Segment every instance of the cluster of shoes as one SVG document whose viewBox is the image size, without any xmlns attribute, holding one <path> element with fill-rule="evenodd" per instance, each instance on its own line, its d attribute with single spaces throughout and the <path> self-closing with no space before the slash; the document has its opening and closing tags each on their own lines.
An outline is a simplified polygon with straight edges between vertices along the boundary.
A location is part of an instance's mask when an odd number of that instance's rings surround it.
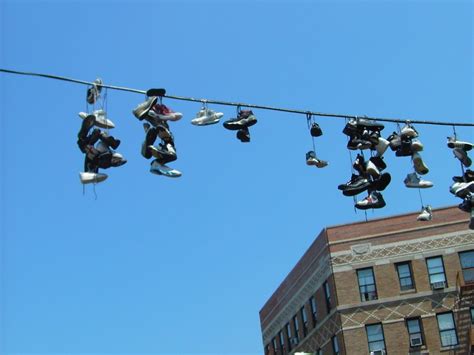
<svg viewBox="0 0 474 355">
<path fill-rule="evenodd" d="M 318 158 L 314 149 L 309 151 L 306 154 L 306 164 L 309 166 L 315 166 L 318 168 L 322 168 L 327 166 L 328 162 Z M 312 139 L 323 135 L 322 131 L 320 127 L 316 122 L 312 122 L 312 123 L 309 128 Z M 308 121 L 312 118 L 310 117 L 309 117 Z"/>
<path fill-rule="evenodd" d="M 474 230 L 474 171 L 467 169 L 462 176 L 455 176 L 452 178 L 454 182 L 450 188 L 450 192 L 457 197 L 461 198 L 463 201 L 458 206 L 461 210 L 471 214 L 469 228 Z M 472 163 L 471 159 L 469 157 L 467 152 L 471 150 L 474 144 L 467 142 L 459 141 L 452 137 L 448 137 L 448 141 L 447 144 L 449 148 L 453 149 L 454 156 L 459 159 L 463 166 L 464 167 L 470 167 Z"/>
<path fill-rule="evenodd" d="M 231 119 L 224 122 L 223 125 L 226 129 L 235 131 L 237 129 L 236 137 L 243 143 L 250 142 L 250 133 L 249 128 L 257 123 L 257 119 L 256 118 L 251 110 L 244 110 L 238 109 L 238 113 L 236 118 Z"/>
<path fill-rule="evenodd" d="M 181 119 L 183 115 L 179 112 L 175 112 L 163 104 L 162 105 L 161 99 L 164 92 L 163 88 L 159 96 L 149 96 L 144 102 L 139 104 L 133 111 L 134 116 L 141 121 L 147 121 L 143 125 L 145 132 L 145 139 L 142 145 L 141 153 L 146 159 L 155 158 L 151 163 L 150 172 L 159 175 L 170 177 L 178 177 L 182 175 L 181 172 L 166 165 L 168 163 L 177 160 L 176 150 L 173 136 L 168 125 L 168 121 L 177 121 Z M 158 145 L 154 145 L 158 136 L 162 140 Z"/>
<path fill-rule="evenodd" d="M 384 127 L 382 124 L 366 119 L 356 119 L 348 122 L 342 132 L 349 136 L 348 149 L 353 150 L 370 150 L 376 153 L 366 161 L 362 154 L 358 154 L 353 165 L 353 169 L 359 174 L 352 174 L 351 178 L 347 183 L 339 185 L 338 188 L 346 196 L 354 196 L 364 191 L 368 191 L 368 196 L 362 200 L 356 202 L 355 207 L 362 210 L 383 208 L 386 204 L 381 193 L 389 184 L 391 180 L 391 175 L 387 172 L 381 172 L 387 167 L 383 159 L 383 155 L 389 146 L 389 142 L 381 137 L 380 133 Z"/>
<path fill-rule="evenodd" d="M 99 183 L 107 179 L 107 174 L 99 173 L 99 168 L 106 169 L 123 165 L 127 162 L 120 153 L 115 152 L 121 142 L 100 128 L 107 130 L 115 127 L 114 123 L 106 117 L 106 112 L 101 109 L 94 111 L 90 114 L 80 111 L 79 116 L 82 120 L 81 128 L 78 134 L 78 139 L 77 143 L 79 148 L 85 155 L 84 172 L 80 172 L 80 180 L 82 184 L 95 183 Z M 102 80 L 96 79 L 92 87 L 87 89 L 87 102 L 90 104 L 95 104 L 100 96 Z M 97 127 L 91 131 L 93 126 Z"/>
</svg>

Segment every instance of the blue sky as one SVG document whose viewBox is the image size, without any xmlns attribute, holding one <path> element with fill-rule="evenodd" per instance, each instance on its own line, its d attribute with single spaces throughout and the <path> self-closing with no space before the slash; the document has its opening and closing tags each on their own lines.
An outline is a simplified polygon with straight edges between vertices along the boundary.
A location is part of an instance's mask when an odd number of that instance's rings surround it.
<svg viewBox="0 0 474 355">
<path fill-rule="evenodd" d="M 75 143 L 81 120 L 76 113 L 85 109 L 85 86 L 60 81 L 0 74 L 1 226 L 0 354 L 106 354 L 262 353 L 258 311 L 324 226 L 364 220 L 364 213 L 354 211 L 352 198 L 344 197 L 336 187 L 350 179 L 351 167 L 341 118 L 318 118 L 324 133 L 316 142 L 317 154 L 330 163 L 324 170 L 305 165 L 305 154 L 312 146 L 303 115 L 254 110 L 259 123 L 251 128 L 252 141 L 244 145 L 220 125 L 196 128 L 189 123 L 199 109 L 200 104 L 164 99 L 164 103 L 185 115 L 181 121 L 172 124 L 179 159 L 170 165 L 184 172 L 182 178 L 174 180 L 149 174 L 149 163 L 139 153 L 144 131 L 130 111 L 145 98 L 139 94 L 108 91 L 108 114 L 117 126 L 111 133 L 123 141 L 118 150 L 129 160 L 125 166 L 107 171 L 109 179 L 96 187 L 97 201 L 89 185 L 84 196 L 78 176 L 84 160 Z M 100 75 L 107 84 L 138 88 L 165 87 L 169 94 L 335 113 L 461 122 L 473 122 L 473 4 L 468 1 L 137 1 L 0 1 L 0 68 L 56 74 L 91 81 Z M 424 202 L 439 207 L 461 203 L 448 192 L 452 175 L 460 175 L 460 166 L 445 143 L 453 128 L 418 125 L 418 131 L 425 148 L 422 154 L 435 187 L 422 192 Z M 402 181 L 412 168 L 409 158 L 398 158 L 389 150 L 385 159 L 393 181 L 383 194 L 388 205 L 383 210 L 368 211 L 369 219 L 420 210 L 419 191 L 406 189 Z M 474 141 L 473 127 L 456 129 L 460 139 Z M 235 117 L 235 107 L 210 106 L 225 113 L 225 119 Z M 383 133 L 386 138 L 397 127 L 388 123 Z"/>
</svg>

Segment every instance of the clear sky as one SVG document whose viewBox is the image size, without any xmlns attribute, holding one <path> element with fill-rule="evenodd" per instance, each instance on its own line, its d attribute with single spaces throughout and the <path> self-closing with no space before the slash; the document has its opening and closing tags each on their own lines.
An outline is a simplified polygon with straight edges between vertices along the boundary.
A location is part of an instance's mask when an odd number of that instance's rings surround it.
<svg viewBox="0 0 474 355">
<path fill-rule="evenodd" d="M 77 113 L 85 109 L 85 85 L 0 73 L 1 227 L 0 354 L 126 354 L 262 353 L 258 311 L 324 226 L 365 220 L 364 212 L 354 212 L 352 197 L 344 197 L 336 187 L 351 177 L 350 157 L 342 131 L 345 120 L 334 118 L 317 119 L 325 134 L 316 141 L 317 154 L 330 163 L 325 169 L 305 166 L 305 153 L 312 147 L 304 115 L 255 110 L 258 122 L 251 130 L 251 143 L 243 144 L 220 125 L 195 127 L 189 124 L 201 105 L 167 99 L 163 102 L 185 117 L 172 125 L 179 159 L 170 165 L 184 172 L 182 177 L 174 180 L 149 174 L 149 162 L 139 155 L 144 131 L 131 111 L 145 98 L 142 94 L 108 91 L 108 114 L 117 126 L 111 133 L 123 141 L 118 150 L 129 160 L 123 167 L 107 170 L 108 181 L 96 186 L 97 200 L 91 186 L 86 187 L 84 196 L 78 176 L 84 162 L 75 140 L 81 121 Z M 44 1 L 0 0 L 0 67 L 60 75 L 91 81 L 99 76 L 108 84 L 138 88 L 165 87 L 169 94 L 345 114 L 466 122 L 473 122 L 473 2 L 465 1 Z M 460 175 L 460 165 L 446 145 L 446 137 L 454 132 L 451 127 L 416 126 L 425 147 L 422 155 L 431 172 L 423 178 L 433 181 L 436 187 L 422 192 L 423 201 L 437 207 L 461 203 L 448 192 L 452 175 Z M 368 213 L 368 219 L 420 210 L 419 191 L 405 188 L 403 180 L 412 169 L 410 158 L 398 158 L 389 150 L 385 159 L 393 181 L 383 193 L 388 206 Z M 474 141 L 473 128 L 457 128 L 459 139 Z M 228 118 L 235 117 L 235 107 L 213 106 Z M 383 133 L 386 138 L 397 126 L 388 123 Z"/>
</svg>

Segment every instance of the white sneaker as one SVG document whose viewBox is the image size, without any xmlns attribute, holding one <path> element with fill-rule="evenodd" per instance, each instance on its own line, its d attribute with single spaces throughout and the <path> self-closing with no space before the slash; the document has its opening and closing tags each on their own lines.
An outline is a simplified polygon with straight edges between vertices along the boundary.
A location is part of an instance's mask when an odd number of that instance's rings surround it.
<svg viewBox="0 0 474 355">
<path fill-rule="evenodd" d="M 411 188 L 429 188 L 433 186 L 433 183 L 429 181 L 425 180 L 419 178 L 415 172 L 413 173 L 407 174 L 407 176 L 404 181 L 406 187 Z"/>
<path fill-rule="evenodd" d="M 473 144 L 469 142 L 459 141 L 457 140 L 453 137 L 447 137 L 448 141 L 447 144 L 449 148 L 459 148 L 465 151 L 468 151 L 472 149 L 473 145 Z"/>
<path fill-rule="evenodd" d="M 176 121 L 180 120 L 183 116 L 181 112 L 175 112 L 166 106 L 162 104 L 155 104 L 148 112 L 148 116 L 152 117 L 152 118 L 161 120 L 170 121 Z"/>
<path fill-rule="evenodd" d="M 196 118 L 195 118 L 191 120 L 191 124 L 199 126 L 209 125 L 218 123 L 221 118 L 225 115 L 221 112 L 216 112 L 213 110 L 203 107 L 202 107 L 200 111 L 197 113 Z"/>
<path fill-rule="evenodd" d="M 80 172 L 80 180 L 82 184 L 88 184 L 92 183 L 96 184 L 101 182 L 107 179 L 108 175 L 101 173 L 84 172 Z"/>
<path fill-rule="evenodd" d="M 92 115 L 94 115 L 96 119 L 95 121 L 95 125 L 100 128 L 109 129 L 115 128 L 115 125 L 110 119 L 106 118 L 106 114 L 105 111 L 101 110 L 97 110 L 92 113 Z M 79 112 L 78 114 L 80 118 L 84 120 L 89 114 L 88 114 L 84 112 Z"/>
<path fill-rule="evenodd" d="M 375 147 L 377 152 L 376 156 L 381 157 L 385 152 L 390 145 L 390 142 L 382 137 L 379 137 L 378 139 L 378 143 Z"/>
<path fill-rule="evenodd" d="M 428 221 L 432 220 L 432 213 L 431 206 L 427 205 L 428 206 L 423 207 L 421 212 L 417 217 L 417 221 Z"/>
<path fill-rule="evenodd" d="M 429 171 L 428 167 L 425 165 L 422 159 L 420 154 L 417 152 L 412 155 L 412 157 L 414 168 L 415 170 L 418 174 L 423 175 L 427 174 Z"/>
<path fill-rule="evenodd" d="M 411 149 L 413 152 L 417 152 L 422 151 L 424 147 L 420 140 L 418 139 L 413 139 L 411 143 Z"/>
<path fill-rule="evenodd" d="M 179 177 L 183 174 L 181 172 L 175 169 L 169 167 L 163 164 L 161 164 L 156 160 L 154 160 L 151 165 L 150 172 L 159 175 L 161 175 L 169 177 Z"/>
<path fill-rule="evenodd" d="M 366 173 L 370 175 L 376 179 L 380 176 L 380 172 L 377 167 L 372 161 L 368 160 L 365 167 Z"/>
</svg>

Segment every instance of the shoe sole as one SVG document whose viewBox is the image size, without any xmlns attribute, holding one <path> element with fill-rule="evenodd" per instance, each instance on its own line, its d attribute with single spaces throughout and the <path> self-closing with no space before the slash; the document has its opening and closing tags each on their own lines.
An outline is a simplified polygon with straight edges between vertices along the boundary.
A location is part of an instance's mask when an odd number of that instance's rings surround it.
<svg viewBox="0 0 474 355">
<path fill-rule="evenodd" d="M 459 148 L 465 151 L 469 151 L 472 149 L 473 145 L 469 143 L 452 142 L 448 142 L 447 145 L 448 147 L 452 149 Z"/>
<path fill-rule="evenodd" d="M 179 171 L 175 169 L 171 170 L 172 171 L 164 170 L 163 170 L 159 168 L 150 168 L 150 172 L 156 175 L 159 175 L 167 177 L 174 178 L 181 177 L 182 175 L 183 174 Z"/>
<path fill-rule="evenodd" d="M 219 122 L 220 120 L 220 118 L 216 118 L 216 119 L 200 122 L 199 121 L 197 122 L 193 120 L 192 119 L 191 124 L 195 125 L 196 126 L 205 126 L 215 124 Z"/>
<path fill-rule="evenodd" d="M 356 188 L 353 188 L 349 187 L 343 190 L 343 195 L 346 196 L 354 196 L 362 192 L 367 190 L 369 188 L 370 184 L 371 183 L 367 182 L 362 185 Z"/>
<path fill-rule="evenodd" d="M 108 175 L 104 174 L 94 173 L 81 173 L 79 174 L 81 183 L 85 185 L 85 184 L 89 184 L 92 183 L 97 184 L 104 181 L 108 178 Z"/>
<path fill-rule="evenodd" d="M 378 203 L 371 205 L 355 205 L 355 208 L 363 210 L 372 209 L 378 209 L 382 208 L 386 206 L 385 202 L 381 202 L 383 203 Z"/>
<path fill-rule="evenodd" d="M 415 155 L 413 158 L 413 162 L 414 168 L 417 173 L 421 175 L 424 175 L 428 173 L 429 171 L 428 167 L 425 165 L 420 155 Z"/>
</svg>

